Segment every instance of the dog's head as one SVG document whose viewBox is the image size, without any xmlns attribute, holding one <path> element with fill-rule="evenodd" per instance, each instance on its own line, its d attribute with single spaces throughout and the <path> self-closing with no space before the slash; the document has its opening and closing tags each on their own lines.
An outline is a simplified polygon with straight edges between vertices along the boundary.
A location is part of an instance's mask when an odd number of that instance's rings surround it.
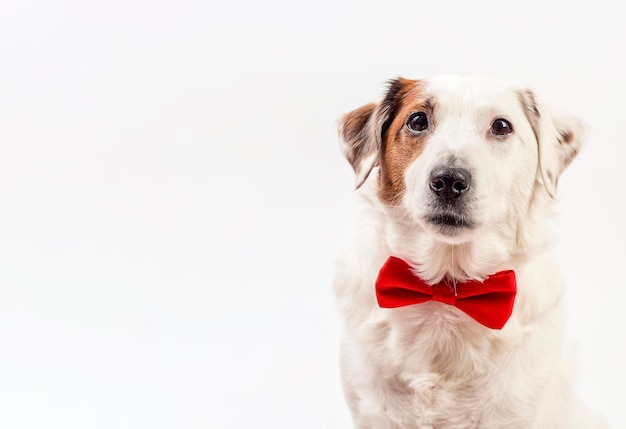
<svg viewBox="0 0 626 429">
<path fill-rule="evenodd" d="M 370 176 L 376 176 L 378 197 L 386 205 L 400 210 L 402 217 L 416 223 L 440 241 L 458 243 L 468 240 L 484 227 L 497 224 L 528 206 L 537 192 L 544 192 L 550 199 L 554 197 L 559 176 L 580 150 L 585 128 L 576 118 L 553 113 L 548 107 L 538 103 L 529 89 L 476 77 L 439 76 L 435 78 L 420 80 L 394 79 L 380 103 L 366 105 L 349 113 L 342 118 L 340 129 L 344 153 L 356 173 L 358 189 Z"/>
</svg>

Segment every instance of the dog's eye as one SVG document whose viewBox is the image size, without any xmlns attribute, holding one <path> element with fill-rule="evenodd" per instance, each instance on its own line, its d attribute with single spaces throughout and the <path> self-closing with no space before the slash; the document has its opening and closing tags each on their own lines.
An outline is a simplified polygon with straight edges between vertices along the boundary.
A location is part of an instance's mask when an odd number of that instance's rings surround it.
<svg viewBox="0 0 626 429">
<path fill-rule="evenodd" d="M 510 122 L 501 118 L 497 118 L 492 124 L 491 129 L 491 133 L 497 136 L 507 136 L 513 132 L 512 126 Z"/>
<path fill-rule="evenodd" d="M 414 133 L 419 133 L 427 129 L 429 124 L 428 123 L 428 118 L 424 112 L 417 112 L 410 114 L 406 122 L 406 125 L 409 130 Z"/>
</svg>

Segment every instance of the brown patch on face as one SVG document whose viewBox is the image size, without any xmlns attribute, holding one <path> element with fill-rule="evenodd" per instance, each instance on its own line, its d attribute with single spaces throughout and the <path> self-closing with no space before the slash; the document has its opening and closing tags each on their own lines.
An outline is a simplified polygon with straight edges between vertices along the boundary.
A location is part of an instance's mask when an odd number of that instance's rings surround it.
<svg viewBox="0 0 626 429">
<path fill-rule="evenodd" d="M 390 87 L 381 107 L 388 115 L 382 135 L 382 144 L 380 158 L 379 197 L 384 201 L 390 204 L 397 204 L 405 191 L 405 172 L 408 167 L 424 150 L 427 138 L 431 133 L 434 126 L 434 115 L 435 105 L 434 100 L 424 94 L 424 86 L 422 82 L 400 78 L 391 82 Z M 416 112 L 423 112 L 428 116 L 429 128 L 418 134 L 414 134 L 405 127 L 406 121 L 410 114 Z"/>
</svg>

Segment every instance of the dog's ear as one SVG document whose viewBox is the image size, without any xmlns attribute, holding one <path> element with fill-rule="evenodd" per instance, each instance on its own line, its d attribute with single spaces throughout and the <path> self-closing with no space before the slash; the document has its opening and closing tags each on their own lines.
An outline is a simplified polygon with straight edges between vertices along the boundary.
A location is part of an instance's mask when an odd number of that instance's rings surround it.
<svg viewBox="0 0 626 429">
<path fill-rule="evenodd" d="M 340 122 L 339 129 L 340 136 L 342 140 L 342 151 L 353 168 L 356 175 L 356 188 L 358 189 L 365 181 L 378 160 L 380 145 L 380 139 L 376 137 L 378 133 L 374 124 L 375 120 L 374 116 L 377 109 L 377 105 L 373 103 L 363 106 L 343 116 Z"/>
<path fill-rule="evenodd" d="M 587 136 L 587 126 L 580 120 L 570 115 L 555 112 L 547 106 L 537 103 L 534 94 L 529 90 L 520 91 L 520 99 L 526 115 L 532 127 L 538 146 L 539 164 L 538 173 L 539 179 L 543 184 L 550 197 L 555 197 L 559 177 L 579 152 Z"/>
<path fill-rule="evenodd" d="M 389 82 L 387 91 L 383 99 L 378 105 L 374 103 L 365 105 L 343 116 L 340 121 L 339 132 L 342 142 L 342 150 L 345 156 L 352 166 L 356 175 L 356 188 L 358 189 L 365 181 L 374 167 L 378 163 L 384 136 L 391 120 L 392 120 L 404 93 L 416 82 L 402 78 L 397 78 Z"/>
</svg>

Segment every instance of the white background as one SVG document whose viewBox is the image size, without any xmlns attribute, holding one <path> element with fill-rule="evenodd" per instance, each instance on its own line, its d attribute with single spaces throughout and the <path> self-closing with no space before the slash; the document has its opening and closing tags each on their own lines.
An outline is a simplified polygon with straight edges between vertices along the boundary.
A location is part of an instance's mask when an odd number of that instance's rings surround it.
<svg viewBox="0 0 626 429">
<path fill-rule="evenodd" d="M 579 345 L 579 390 L 589 403 L 604 414 L 615 429 L 626 427 L 624 400 L 625 362 L 624 244 L 625 68 L 626 19 L 618 2 L 421 2 L 156 1 L 1 1 L 0 6 L 0 429 L 61 428 L 349 428 L 350 422 L 340 389 L 337 364 L 339 325 L 331 292 L 332 265 L 349 217 L 354 176 L 337 148 L 336 119 L 343 113 L 380 97 L 386 80 L 401 75 L 413 79 L 439 73 L 482 74 L 529 84 L 541 97 L 585 119 L 593 129 L 585 149 L 561 179 L 558 255 L 567 279 L 568 330 Z"/>
</svg>

